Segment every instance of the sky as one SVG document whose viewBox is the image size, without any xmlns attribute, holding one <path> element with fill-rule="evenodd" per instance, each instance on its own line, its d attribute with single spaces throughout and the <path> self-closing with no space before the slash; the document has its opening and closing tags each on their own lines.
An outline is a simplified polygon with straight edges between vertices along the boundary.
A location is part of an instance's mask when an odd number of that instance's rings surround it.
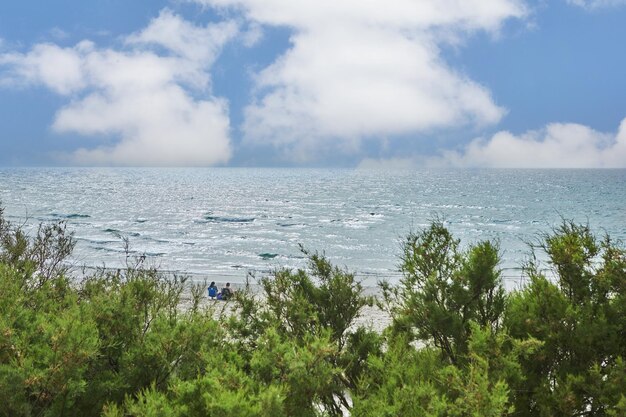
<svg viewBox="0 0 626 417">
<path fill-rule="evenodd" d="M 52 2 L 25 0 L 0 2 L 0 166 L 289 166 L 388 168 L 435 167 L 586 168 L 626 168 L 626 0 L 211 0 L 99 1 L 59 0 Z"/>
</svg>

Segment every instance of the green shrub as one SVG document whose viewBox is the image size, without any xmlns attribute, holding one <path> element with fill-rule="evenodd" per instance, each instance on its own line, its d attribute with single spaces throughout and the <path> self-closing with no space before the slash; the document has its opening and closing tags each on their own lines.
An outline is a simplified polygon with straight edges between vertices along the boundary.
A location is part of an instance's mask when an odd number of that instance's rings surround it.
<svg viewBox="0 0 626 417">
<path fill-rule="evenodd" d="M 512 295 L 508 306 L 505 323 L 511 335 L 517 338 L 533 337 L 543 342 L 542 347 L 522 362 L 525 381 L 518 387 L 516 406 L 519 415 L 617 415 L 623 408 L 626 391 L 626 375 L 623 361 L 626 351 L 626 252 L 614 244 L 608 237 L 600 242 L 587 227 L 564 222 L 554 233 L 545 237 L 539 248 L 547 254 L 550 279 L 542 271 L 542 264 L 534 259 L 526 268 L 531 282 L 526 288 Z"/>
<path fill-rule="evenodd" d="M 248 286 L 223 307 L 221 314 L 200 302 L 203 289 L 144 265 L 144 257 L 118 271 L 100 270 L 80 281 L 70 278 L 66 261 L 75 243 L 63 222 L 40 226 L 33 237 L 6 221 L 0 213 L 0 416 L 203 416 L 382 416 L 622 416 L 626 414 L 626 251 L 607 238 L 599 241 L 587 227 L 565 222 L 537 246 L 549 258 L 546 266 L 533 257 L 524 270 L 531 283 L 520 290 L 505 294 L 500 280 L 498 245 L 482 241 L 463 250 L 440 220 L 406 237 L 401 257 L 402 280 L 396 285 L 381 283 L 382 297 L 378 300 L 392 317 L 392 326 L 381 333 L 355 325 L 364 307 L 374 305 L 353 273 L 333 266 L 324 255 L 306 252 L 310 266 L 305 270 L 280 270 L 259 280 L 258 294 Z M 192 296 L 186 308 L 181 307 L 185 290 Z"/>
</svg>

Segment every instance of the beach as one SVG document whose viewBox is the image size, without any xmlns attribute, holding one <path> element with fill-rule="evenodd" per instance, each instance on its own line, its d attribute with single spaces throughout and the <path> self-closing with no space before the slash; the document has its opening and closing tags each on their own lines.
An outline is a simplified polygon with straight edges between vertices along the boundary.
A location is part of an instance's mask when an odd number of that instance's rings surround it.
<svg viewBox="0 0 626 417">
<path fill-rule="evenodd" d="M 391 324 L 392 320 L 389 314 L 375 305 L 370 306 L 366 305 L 361 309 L 358 317 L 356 317 L 351 327 L 352 330 L 362 327 L 376 331 L 377 333 L 381 333 Z M 234 314 L 235 302 L 231 300 L 225 301 L 209 298 L 205 289 L 200 299 L 200 307 L 210 310 L 216 320 L 221 320 Z M 186 285 L 180 300 L 180 308 L 182 312 L 187 311 L 193 306 L 191 285 Z M 263 299 L 258 285 L 251 286 L 256 296 Z M 237 286 L 236 283 L 233 287 L 235 291 L 241 290 L 243 286 Z M 367 288 L 364 293 L 370 293 L 375 290 L 372 288 Z"/>
</svg>

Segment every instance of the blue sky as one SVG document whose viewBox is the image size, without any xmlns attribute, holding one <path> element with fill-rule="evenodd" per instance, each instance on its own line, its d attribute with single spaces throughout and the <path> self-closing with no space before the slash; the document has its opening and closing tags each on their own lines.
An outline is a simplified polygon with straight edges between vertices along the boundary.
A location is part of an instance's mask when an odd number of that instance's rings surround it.
<svg viewBox="0 0 626 417">
<path fill-rule="evenodd" d="M 409 167 L 416 166 L 541 167 L 626 167 L 626 52 L 626 0 L 529 2 L 520 0 L 341 0 L 206 0 L 133 2 L 114 0 L 94 2 L 26 0 L 0 3 L 0 165 L 313 166 Z"/>
</svg>

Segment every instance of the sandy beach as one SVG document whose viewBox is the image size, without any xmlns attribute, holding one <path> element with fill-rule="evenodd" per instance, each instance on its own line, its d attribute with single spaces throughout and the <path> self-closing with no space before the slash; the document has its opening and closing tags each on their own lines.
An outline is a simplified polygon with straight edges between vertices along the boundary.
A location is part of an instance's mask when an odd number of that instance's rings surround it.
<svg viewBox="0 0 626 417">
<path fill-rule="evenodd" d="M 359 327 L 365 327 L 380 333 L 391 324 L 391 318 L 388 313 L 375 306 L 365 306 L 361 309 L 361 313 L 355 320 L 352 327 L 355 329 Z M 233 314 L 235 303 L 231 301 L 223 301 L 209 298 L 205 290 L 200 301 L 201 308 L 208 308 L 212 310 L 215 320 Z M 181 301 L 180 305 L 182 312 L 190 309 L 192 305 L 191 286 L 187 286 L 181 297 Z M 252 288 L 256 296 L 261 297 L 260 288 L 255 285 L 250 287 Z M 233 287 L 235 291 L 241 290 L 242 285 L 237 286 L 236 283 Z M 364 292 L 368 293 L 375 288 L 369 288 Z M 221 288 L 221 283 L 218 283 L 218 287 Z"/>
</svg>

